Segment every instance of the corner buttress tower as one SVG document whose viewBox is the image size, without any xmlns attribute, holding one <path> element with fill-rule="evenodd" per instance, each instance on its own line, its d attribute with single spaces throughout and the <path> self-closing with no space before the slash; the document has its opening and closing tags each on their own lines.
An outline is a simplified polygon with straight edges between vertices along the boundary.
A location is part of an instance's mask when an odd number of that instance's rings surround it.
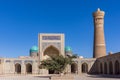
<svg viewBox="0 0 120 80">
<path fill-rule="evenodd" d="M 106 56 L 106 48 L 104 34 L 104 18 L 105 12 L 100 10 L 99 7 L 97 11 L 93 13 L 94 21 L 94 47 L 93 54 L 93 58 L 98 58 L 104 56 Z"/>
</svg>

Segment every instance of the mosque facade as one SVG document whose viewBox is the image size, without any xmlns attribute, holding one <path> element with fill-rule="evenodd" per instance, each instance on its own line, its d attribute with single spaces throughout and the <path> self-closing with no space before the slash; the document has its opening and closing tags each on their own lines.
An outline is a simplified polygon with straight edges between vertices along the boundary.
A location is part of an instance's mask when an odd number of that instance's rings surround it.
<svg viewBox="0 0 120 80">
<path fill-rule="evenodd" d="M 43 33 L 38 35 L 38 46 L 33 46 L 30 50 L 30 55 L 28 56 L 21 56 L 17 58 L 0 58 L 0 74 L 46 74 L 44 75 L 49 74 L 49 70 L 41 69 L 39 69 L 39 65 L 41 61 L 50 58 L 51 56 L 64 55 L 62 56 L 72 55 L 72 48 L 68 46 L 69 47 L 65 47 L 65 35 L 60 33 L 61 34 L 57 33 L 45 34 Z M 66 70 L 66 73 L 69 74 L 80 74 L 84 73 L 95 74 L 105 74 L 116 75 L 120 74 L 120 52 L 112 54 L 111 51 L 107 56 L 106 53 L 106 48 L 104 32 L 104 18 L 105 12 L 98 9 L 97 11 L 93 13 L 94 25 L 94 39 L 93 54 L 93 58 L 86 58 L 80 57 L 73 59 L 74 61 L 74 63 L 68 66 Z"/>
</svg>

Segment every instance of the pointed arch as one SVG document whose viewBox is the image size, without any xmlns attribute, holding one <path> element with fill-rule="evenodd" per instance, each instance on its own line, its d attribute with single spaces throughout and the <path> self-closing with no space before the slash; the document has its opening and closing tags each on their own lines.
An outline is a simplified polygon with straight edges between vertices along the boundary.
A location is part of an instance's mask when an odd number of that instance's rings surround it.
<svg viewBox="0 0 120 80">
<path fill-rule="evenodd" d="M 100 74 L 103 74 L 103 65 L 104 64 L 100 63 Z"/>
<path fill-rule="evenodd" d="M 50 45 L 50 46 L 46 48 L 44 52 L 44 56 L 50 57 L 53 56 L 58 56 L 60 53 L 58 49 L 52 45 Z"/>
<path fill-rule="evenodd" d="M 120 65 L 117 59 L 115 62 L 115 69 L 114 67 L 115 73 L 116 75 L 120 74 Z"/>
<path fill-rule="evenodd" d="M 17 63 L 15 65 L 15 73 L 20 74 L 21 74 L 21 64 Z"/>
<path fill-rule="evenodd" d="M 88 73 L 88 64 L 87 63 L 83 63 L 82 66 L 82 73 Z"/>
<path fill-rule="evenodd" d="M 32 74 L 32 65 L 29 63 L 27 63 L 26 66 L 26 73 L 28 74 Z"/>
<path fill-rule="evenodd" d="M 113 64 L 111 60 L 109 63 L 109 74 L 113 74 Z"/>
<path fill-rule="evenodd" d="M 77 73 L 78 71 L 78 64 L 76 63 L 72 63 L 71 66 L 71 73 Z"/>
<path fill-rule="evenodd" d="M 105 61 L 104 66 L 104 74 L 107 74 L 107 63 Z"/>
</svg>

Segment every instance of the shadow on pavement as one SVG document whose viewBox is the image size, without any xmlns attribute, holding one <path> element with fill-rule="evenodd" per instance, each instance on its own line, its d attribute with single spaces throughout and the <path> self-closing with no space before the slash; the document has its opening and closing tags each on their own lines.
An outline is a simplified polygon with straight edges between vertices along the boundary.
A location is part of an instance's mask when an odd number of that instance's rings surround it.
<svg viewBox="0 0 120 80">
<path fill-rule="evenodd" d="M 96 78 L 113 78 L 120 79 L 120 75 L 87 75 L 87 77 Z"/>
<path fill-rule="evenodd" d="M 50 78 L 52 76 L 33 76 L 35 77 L 46 78 Z"/>
</svg>

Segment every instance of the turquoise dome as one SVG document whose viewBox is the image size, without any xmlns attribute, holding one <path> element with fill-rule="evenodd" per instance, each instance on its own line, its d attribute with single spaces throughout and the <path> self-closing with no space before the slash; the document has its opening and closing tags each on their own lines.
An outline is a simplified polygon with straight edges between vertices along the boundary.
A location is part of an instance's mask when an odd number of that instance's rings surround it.
<svg viewBox="0 0 120 80">
<path fill-rule="evenodd" d="M 65 47 L 65 52 L 72 52 L 72 48 L 70 46 L 66 46 L 68 47 Z"/>
<path fill-rule="evenodd" d="M 30 53 L 36 52 L 37 54 L 38 50 L 38 47 L 36 46 L 34 46 L 30 49 Z"/>
</svg>

